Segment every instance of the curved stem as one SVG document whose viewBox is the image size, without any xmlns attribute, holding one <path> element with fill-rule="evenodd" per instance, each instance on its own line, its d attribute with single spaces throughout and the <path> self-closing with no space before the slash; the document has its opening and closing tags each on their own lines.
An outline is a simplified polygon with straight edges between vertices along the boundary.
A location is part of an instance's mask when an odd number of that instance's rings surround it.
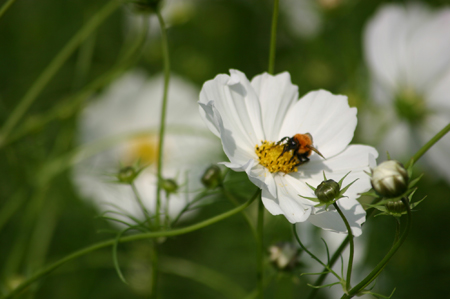
<svg viewBox="0 0 450 299">
<path fill-rule="evenodd" d="M 396 252 L 404 242 L 410 230 L 412 225 L 412 221 L 411 212 L 409 204 L 409 200 L 402 198 L 402 202 L 407 208 L 407 221 L 406 228 L 399 240 L 393 245 L 391 249 L 386 255 L 380 263 L 370 272 L 368 276 L 348 292 L 348 294 L 344 294 L 340 299 L 348 299 L 353 297 L 363 290 L 366 287 L 375 280 Z"/>
<path fill-rule="evenodd" d="M 0 9 L 0 19 L 3 15 L 16 0 L 8 0 Z"/>
<path fill-rule="evenodd" d="M 138 191 L 134 182 L 133 181 L 130 185 L 138 203 L 146 219 L 146 221 L 144 221 L 150 225 L 151 225 L 151 216 L 146 208 L 143 203 Z"/>
<path fill-rule="evenodd" d="M 296 229 L 296 224 L 293 224 L 293 228 L 294 236 L 301 247 L 304 251 L 320 264 L 325 267 L 325 270 L 332 273 L 337 279 L 341 280 L 341 278 L 335 271 L 334 272 L 330 266 L 325 264 L 311 252 L 304 246 L 302 242 L 301 242 Z"/>
<path fill-rule="evenodd" d="M 257 276 L 258 294 L 258 298 L 263 299 L 264 297 L 264 242 L 263 238 L 264 228 L 264 206 L 261 198 L 258 204 L 257 232 Z"/>
<path fill-rule="evenodd" d="M 349 258 L 347 271 L 346 284 L 346 291 L 350 290 L 351 286 L 351 277 L 353 264 L 354 252 L 354 243 L 352 231 L 350 226 L 345 216 L 339 207 L 336 202 L 333 204 L 336 209 L 343 220 L 347 229 L 348 234 L 349 238 L 350 248 Z"/>
<path fill-rule="evenodd" d="M 170 62 L 169 58 L 168 45 L 167 34 L 164 21 L 160 12 L 158 11 L 156 14 L 158 18 L 161 30 L 162 50 L 163 54 L 164 72 L 164 87 L 162 103 L 161 111 L 161 115 L 159 137 L 158 159 L 157 168 L 157 175 L 158 181 L 156 199 L 157 197 L 156 206 L 156 217 L 155 219 L 156 227 L 159 228 L 160 221 L 161 197 L 161 188 L 162 172 L 163 164 L 162 166 L 165 128 L 167 104 L 169 82 L 170 78 Z"/>
<path fill-rule="evenodd" d="M 259 188 L 252 198 L 243 204 L 236 208 L 211 218 L 196 224 L 183 228 L 173 230 L 152 232 L 137 234 L 120 238 L 119 242 L 122 243 L 145 239 L 153 238 L 174 236 L 189 233 L 223 220 L 240 212 L 246 208 L 256 199 L 260 192 Z M 17 295 L 32 283 L 43 277 L 67 262 L 99 249 L 111 246 L 117 241 L 115 239 L 111 239 L 90 246 L 75 252 L 50 265 L 44 269 L 36 273 L 29 278 L 8 294 L 1 298 L 5 299 L 11 298 Z"/>
<path fill-rule="evenodd" d="M 333 267 L 333 266 L 339 258 L 344 249 L 346 248 L 349 242 L 350 238 L 351 237 L 347 236 L 335 252 L 331 258 L 328 264 L 328 267 Z M 317 286 L 321 286 L 328 274 L 329 273 L 325 271 L 328 269 L 326 265 L 322 271 L 323 274 L 320 275 L 314 283 L 313 285 Z M 317 293 L 320 289 L 318 288 L 313 288 L 310 293 L 307 299 L 313 299 Z"/>
<path fill-rule="evenodd" d="M 275 57 L 276 49 L 276 40 L 277 26 L 278 14 L 279 0 L 274 0 L 273 14 L 272 17 L 271 33 L 270 46 L 269 60 L 268 71 L 269 74 L 273 74 L 274 72 Z"/>
<path fill-rule="evenodd" d="M 411 159 L 405 166 L 407 170 L 411 163 L 415 164 L 429 149 L 445 135 L 450 131 L 450 123 L 440 131 L 423 146 L 416 153 Z"/>
<path fill-rule="evenodd" d="M 124 1 L 111 0 L 91 18 L 89 22 L 80 29 L 54 58 L 33 84 L 7 119 L 0 132 L 0 147 L 2 147 L 5 140 L 16 125 L 43 89 L 61 67 L 77 48 L 104 20 L 124 3 Z"/>
</svg>

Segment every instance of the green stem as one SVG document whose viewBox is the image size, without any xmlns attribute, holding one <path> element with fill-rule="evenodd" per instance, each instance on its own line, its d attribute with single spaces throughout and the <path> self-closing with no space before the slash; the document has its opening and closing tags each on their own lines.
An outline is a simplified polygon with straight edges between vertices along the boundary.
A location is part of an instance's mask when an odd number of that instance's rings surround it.
<svg viewBox="0 0 450 299">
<path fill-rule="evenodd" d="M 0 9 L 0 19 L 3 15 L 16 0 L 8 0 Z"/>
<path fill-rule="evenodd" d="M 145 43 L 145 37 L 147 34 L 147 30 L 143 30 L 143 31 L 136 41 L 129 46 L 120 57 L 119 61 L 110 69 L 83 88 L 79 92 L 64 99 L 58 100 L 58 104 L 54 106 L 51 110 L 44 113 L 31 116 L 13 133 L 5 140 L 3 140 L 2 146 L 5 146 L 22 138 L 32 132 L 35 132 L 37 128 L 42 128 L 48 123 L 59 118 L 66 118 L 74 114 L 85 101 L 91 95 L 96 91 L 107 85 L 124 72 L 129 67 L 137 61 L 140 55 L 137 54 Z"/>
<path fill-rule="evenodd" d="M 111 0 L 91 18 L 89 22 L 81 28 L 54 58 L 33 84 L 7 119 L 0 132 L 0 147 L 2 147 L 4 142 L 12 130 L 20 120 L 25 113 L 47 84 L 66 61 L 74 52 L 81 43 L 111 14 L 122 5 L 123 1 Z"/>
<path fill-rule="evenodd" d="M 243 210 L 242 214 L 247 223 L 250 228 L 255 239 L 256 240 L 258 240 L 258 235 L 253 223 L 248 214 L 244 211 Z M 240 205 L 239 204 L 238 200 L 236 199 L 234 195 L 225 188 L 225 186 L 221 186 L 221 188 L 225 196 L 236 206 Z"/>
<path fill-rule="evenodd" d="M 405 166 L 407 170 L 411 163 L 415 164 L 429 149 L 445 135 L 450 131 L 450 123 L 445 127 L 432 138 L 420 149 L 416 152 L 416 153 Z"/>
<path fill-rule="evenodd" d="M 264 206 L 261 198 L 258 204 L 257 232 L 257 276 L 258 294 L 258 298 L 263 299 L 264 297 L 264 242 L 263 238 L 264 226 Z"/>
<path fill-rule="evenodd" d="M 161 111 L 161 115 L 159 137 L 158 159 L 157 166 L 157 175 L 158 181 L 156 199 L 157 197 L 156 206 L 156 219 L 155 219 L 157 228 L 159 227 L 160 219 L 161 197 L 161 189 L 162 171 L 164 136 L 165 132 L 167 103 L 169 82 L 170 78 L 170 65 L 167 34 L 164 21 L 160 12 L 159 11 L 156 13 L 158 18 L 161 30 L 161 36 L 162 48 L 164 67 L 164 88 L 162 104 Z"/>
<path fill-rule="evenodd" d="M 134 182 L 130 184 L 137 201 L 146 219 L 147 226 L 151 224 L 151 216 L 148 211 L 144 205 Z"/>
<path fill-rule="evenodd" d="M 373 269 L 371 273 L 358 284 L 347 293 L 349 294 L 344 294 L 340 299 L 349 299 L 355 296 L 367 287 L 371 283 L 375 280 L 396 252 L 404 242 L 410 230 L 412 225 L 412 221 L 411 212 L 409 205 L 409 200 L 402 197 L 402 202 L 407 208 L 407 221 L 406 228 L 399 240 L 393 245 L 391 249 L 386 255 L 380 263 Z"/>
<path fill-rule="evenodd" d="M 272 17 L 271 33 L 270 48 L 269 58 L 268 73 L 273 75 L 274 71 L 275 58 L 276 48 L 276 42 L 277 26 L 278 14 L 279 0 L 274 0 L 273 14 Z"/>
<path fill-rule="evenodd" d="M 152 238 L 176 236 L 192 232 L 210 225 L 225 219 L 238 213 L 239 213 L 246 208 L 256 199 L 259 194 L 260 190 L 258 189 L 251 199 L 236 208 L 211 218 L 196 224 L 183 228 L 172 230 L 152 232 L 144 233 L 123 237 L 118 242 L 122 243 L 140 240 Z M 3 299 L 11 298 L 18 294 L 31 284 L 59 267 L 67 262 L 99 249 L 111 246 L 117 241 L 115 239 L 111 239 L 90 246 L 75 252 L 63 258 L 31 276 L 11 292 L 3 297 Z"/>
<path fill-rule="evenodd" d="M 158 245 L 156 240 L 152 241 L 151 256 L 152 273 L 151 280 L 151 291 L 150 298 L 154 298 L 154 299 L 158 298 L 158 291 L 159 271 L 158 248 L 157 247 Z"/>
<path fill-rule="evenodd" d="M 335 252 L 331 258 L 328 264 L 328 267 L 333 267 L 333 266 L 340 257 L 342 252 L 347 246 L 349 242 L 350 238 L 348 235 L 343 241 L 339 247 Z M 327 276 L 328 272 L 325 271 L 329 268 L 325 267 L 322 271 L 323 274 L 320 275 L 314 283 L 313 286 L 318 286 L 322 285 L 325 280 Z M 313 288 L 310 293 L 307 299 L 313 299 L 317 293 L 320 289 L 318 288 Z"/>
<path fill-rule="evenodd" d="M 346 291 L 350 290 L 351 286 L 351 277 L 353 265 L 354 251 L 354 243 L 352 231 L 350 226 L 345 216 L 339 207 L 336 202 L 333 204 L 336 209 L 343 220 L 347 229 L 348 235 L 349 236 L 350 248 L 349 258 L 347 271 L 346 284 Z"/>
<path fill-rule="evenodd" d="M 311 252 L 307 249 L 301 241 L 298 235 L 296 228 L 296 224 L 293 224 L 293 230 L 294 236 L 299 244 L 303 250 L 315 260 L 323 266 L 324 266 L 326 271 L 331 272 L 337 279 L 341 280 L 341 277 L 333 270 L 332 269 L 330 265 L 327 265 L 325 264 Z"/>
</svg>

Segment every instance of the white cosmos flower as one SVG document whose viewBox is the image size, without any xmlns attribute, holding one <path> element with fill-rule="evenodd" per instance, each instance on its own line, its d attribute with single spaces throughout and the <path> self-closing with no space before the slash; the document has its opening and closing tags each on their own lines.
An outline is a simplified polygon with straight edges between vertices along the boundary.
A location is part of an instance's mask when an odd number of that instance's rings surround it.
<svg viewBox="0 0 450 299">
<path fill-rule="evenodd" d="M 73 175 L 74 181 L 82 196 L 92 200 L 101 212 L 111 210 L 125 213 L 141 219 L 143 215 L 129 185 L 111 183 L 111 175 L 118 172 L 120 165 L 130 165 L 138 159 L 149 166 L 140 174 L 135 183 L 145 206 L 151 213 L 155 213 L 156 183 L 156 166 L 160 113 L 163 90 L 163 76 L 159 75 L 149 80 L 143 72 L 134 71 L 125 74 L 86 107 L 79 119 L 79 138 L 82 145 L 109 137 L 124 135 L 129 137 L 109 149 L 81 162 L 74 167 Z M 170 81 L 167 114 L 167 131 L 164 148 L 163 177 L 176 180 L 180 188 L 178 193 L 171 195 L 168 203 L 164 191 L 162 207 L 168 206 L 168 214 L 173 219 L 195 195 L 195 191 L 201 187 L 200 177 L 209 164 L 219 162 L 221 155 L 220 145 L 212 134 L 208 131 L 198 113 L 196 102 L 198 95 L 198 89 L 180 77 L 172 76 Z M 132 134 L 144 130 L 145 134 L 134 138 Z M 114 213 L 107 216 L 118 217 Z"/>
<path fill-rule="evenodd" d="M 367 122 L 365 137 L 382 136 L 378 142 L 379 149 L 384 152 L 389 151 L 391 156 L 398 159 L 408 158 L 450 122 L 450 36 L 449 32 L 450 24 L 450 8 L 432 11 L 422 4 L 415 3 L 404 5 L 387 4 L 381 7 L 367 25 L 364 37 L 365 55 L 372 79 L 372 94 L 380 113 L 376 115 L 372 114 L 372 120 Z M 450 180 L 450 135 L 446 134 L 425 156 L 425 160 Z"/>
<path fill-rule="evenodd" d="M 356 199 L 359 193 L 370 189 L 370 177 L 363 172 L 374 166 L 377 152 L 374 148 L 362 145 L 348 145 L 352 139 L 357 122 L 356 115 L 356 108 L 349 108 L 346 96 L 337 96 L 323 90 L 310 92 L 298 101 L 298 88 L 291 83 L 289 73 L 283 73 L 273 76 L 266 73 L 257 76 L 250 82 L 243 73 L 236 70 L 230 70 L 231 75 L 222 74 L 205 83 L 200 94 L 200 112 L 212 132 L 221 139 L 223 148 L 230 161 L 223 164 L 236 171 L 245 171 L 252 182 L 262 189 L 262 200 L 268 211 L 274 215 L 283 214 L 291 223 L 302 222 L 308 220 L 315 225 L 332 231 L 346 232 L 343 222 L 332 206 L 327 213 L 323 207 L 315 208 L 316 203 L 298 196 L 314 197 L 313 193 L 306 183 L 317 187 L 323 180 L 323 171 L 328 178 L 338 181 L 351 170 L 343 185 L 358 179 L 348 190 L 345 198 L 340 199 L 338 203 L 352 224 L 355 236 L 361 233 L 360 225 L 365 221 L 365 212 Z M 314 145 L 327 160 L 314 153 L 310 157 L 310 161 L 299 166 L 297 171 L 287 173 L 281 172 L 270 172 L 268 168 L 260 164 L 256 149 L 263 141 L 276 142 L 287 136 L 298 134 L 311 133 Z"/>
</svg>

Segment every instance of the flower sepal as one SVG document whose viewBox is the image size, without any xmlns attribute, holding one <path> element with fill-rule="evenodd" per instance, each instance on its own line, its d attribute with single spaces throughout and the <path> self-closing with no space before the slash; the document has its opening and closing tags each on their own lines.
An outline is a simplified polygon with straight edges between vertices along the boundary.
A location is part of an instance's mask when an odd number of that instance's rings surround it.
<svg viewBox="0 0 450 299">
<path fill-rule="evenodd" d="M 139 175 L 146 167 L 140 166 L 140 162 L 136 161 L 133 165 L 129 166 L 122 166 L 119 171 L 115 174 L 112 176 L 116 177 L 112 180 L 112 183 L 123 184 L 131 185 Z"/>
<path fill-rule="evenodd" d="M 313 207 L 318 207 L 325 206 L 325 210 L 327 210 L 329 206 L 334 204 L 338 199 L 345 197 L 344 193 L 348 190 L 347 189 L 358 179 L 356 179 L 352 182 L 343 188 L 342 189 L 342 184 L 344 180 L 350 173 L 349 171 L 339 182 L 335 182 L 335 181 L 331 179 L 327 179 L 325 173 L 323 172 L 324 179 L 316 188 L 307 183 L 308 187 L 312 189 L 317 197 L 318 198 L 312 197 L 306 197 L 299 194 L 300 197 L 311 200 L 312 201 L 320 203 Z"/>
<path fill-rule="evenodd" d="M 392 199 L 386 199 L 382 200 L 376 204 L 368 206 L 374 208 L 382 212 L 374 216 L 384 215 L 389 216 L 393 216 L 398 218 L 407 213 L 407 208 L 402 201 L 400 197 Z M 409 208 L 412 210 L 424 200 L 426 196 L 420 200 L 412 203 L 412 198 L 417 188 L 412 190 L 410 194 L 406 197 L 409 204 Z"/>
</svg>

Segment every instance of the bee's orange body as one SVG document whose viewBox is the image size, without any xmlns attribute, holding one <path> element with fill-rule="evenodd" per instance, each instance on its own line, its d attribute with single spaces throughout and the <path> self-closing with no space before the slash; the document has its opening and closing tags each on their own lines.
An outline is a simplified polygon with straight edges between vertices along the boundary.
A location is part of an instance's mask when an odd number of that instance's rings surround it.
<svg viewBox="0 0 450 299">
<path fill-rule="evenodd" d="M 313 146 L 313 139 L 310 133 L 304 134 L 296 134 L 292 137 L 285 137 L 280 140 L 277 144 L 279 144 L 286 140 L 288 141 L 284 146 L 284 148 L 280 156 L 280 157 L 286 152 L 293 150 L 293 154 L 291 160 L 296 157 L 299 161 L 296 166 L 300 165 L 309 161 L 309 157 L 313 151 L 315 152 L 323 158 L 325 157 Z"/>
</svg>

